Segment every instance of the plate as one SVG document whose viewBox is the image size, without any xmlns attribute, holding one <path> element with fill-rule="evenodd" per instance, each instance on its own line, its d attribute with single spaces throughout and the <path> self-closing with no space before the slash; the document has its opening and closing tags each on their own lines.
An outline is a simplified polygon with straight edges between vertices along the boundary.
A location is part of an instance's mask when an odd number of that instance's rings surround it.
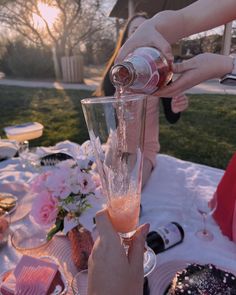
<svg viewBox="0 0 236 295">
<path fill-rule="evenodd" d="M 227 269 L 212 262 L 205 262 L 207 263 L 201 262 L 192 261 L 178 260 L 174 260 L 176 261 L 172 261 L 164 263 L 156 267 L 156 269 L 151 273 L 149 277 L 148 276 L 149 282 L 150 294 L 160 295 L 164 295 L 176 273 L 177 272 L 182 270 L 188 266 L 188 265 L 193 263 L 204 264 L 213 264 L 218 268 L 232 273 L 235 275 L 236 271 L 228 270 Z"/>
<path fill-rule="evenodd" d="M 45 246 L 49 243 L 52 242 L 47 240 L 47 231 L 43 229 L 35 224 L 26 224 L 24 225 L 23 225 L 19 228 L 13 231 L 12 235 L 11 236 L 11 241 L 12 245 L 16 250 L 21 251 L 36 250 L 41 248 Z"/>
<path fill-rule="evenodd" d="M 55 288 L 55 290 L 49 295 L 66 295 L 68 290 L 68 282 L 63 272 L 60 267 L 58 269 L 60 273 L 62 281 L 64 285 L 64 289 L 59 293 L 57 292 L 57 288 Z M 10 269 L 10 270 L 4 272 L 0 274 L 0 286 L 4 280 L 5 280 L 7 276 L 11 274 L 12 271 L 14 271 L 14 269 Z M 59 265 L 53 258 L 44 256 L 42 257 L 38 257 L 41 259 L 47 260 L 47 261 L 55 263 L 58 265 Z"/>
<path fill-rule="evenodd" d="M 175 261 L 171 261 L 160 265 L 156 267 L 154 271 L 151 273 L 149 277 L 148 276 L 149 282 L 150 294 L 160 295 L 164 295 L 169 285 L 176 273 L 176 272 L 181 270 L 185 268 L 191 262 L 182 260 L 177 260 Z"/>
<path fill-rule="evenodd" d="M 0 161 L 5 160 L 9 158 L 13 157 L 17 154 L 18 150 L 18 146 L 16 142 L 16 141 L 9 140 L 5 139 L 1 139 L 3 140 L 0 140 Z"/>
</svg>

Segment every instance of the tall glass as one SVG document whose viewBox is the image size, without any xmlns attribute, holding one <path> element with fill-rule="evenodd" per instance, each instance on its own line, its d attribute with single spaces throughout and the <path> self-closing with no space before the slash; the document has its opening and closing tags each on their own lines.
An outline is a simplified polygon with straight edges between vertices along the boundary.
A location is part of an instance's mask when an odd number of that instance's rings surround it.
<svg viewBox="0 0 236 295">
<path fill-rule="evenodd" d="M 139 218 L 142 176 L 143 154 L 144 135 L 146 106 L 146 95 L 125 95 L 118 99 L 114 97 L 102 97 L 82 100 L 82 106 L 95 155 L 96 162 L 101 179 L 103 191 L 107 199 L 107 205 L 110 218 L 113 225 L 124 241 L 124 245 L 126 248 L 135 232 L 138 224 Z M 156 261 L 156 257 L 154 253 L 150 248 L 145 249 L 144 264 L 144 271 L 145 275 L 149 274 L 154 268 Z"/>
</svg>

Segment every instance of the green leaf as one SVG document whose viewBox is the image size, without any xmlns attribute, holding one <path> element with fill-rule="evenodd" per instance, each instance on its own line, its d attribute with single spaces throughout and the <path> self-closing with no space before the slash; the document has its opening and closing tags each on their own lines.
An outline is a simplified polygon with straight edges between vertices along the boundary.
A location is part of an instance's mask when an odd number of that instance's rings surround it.
<svg viewBox="0 0 236 295">
<path fill-rule="evenodd" d="M 48 232 L 47 237 L 47 241 L 50 241 L 54 235 L 58 232 L 63 230 L 64 226 L 64 221 L 60 219 L 59 218 L 56 222 L 54 227 Z"/>
</svg>

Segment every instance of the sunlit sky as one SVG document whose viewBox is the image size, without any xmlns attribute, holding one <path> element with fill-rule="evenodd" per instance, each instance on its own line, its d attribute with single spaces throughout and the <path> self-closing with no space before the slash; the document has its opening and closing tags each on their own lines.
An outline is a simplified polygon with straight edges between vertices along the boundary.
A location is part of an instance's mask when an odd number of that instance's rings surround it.
<svg viewBox="0 0 236 295">
<path fill-rule="evenodd" d="M 39 10 L 42 16 L 47 22 L 50 28 L 51 27 L 52 27 L 57 18 L 59 12 L 57 8 L 48 6 L 48 5 L 41 2 L 39 2 L 38 7 Z M 117 0 L 104 0 L 103 3 L 103 9 L 108 18 L 108 16 Z M 223 26 L 216 28 L 207 32 L 202 33 L 191 36 L 191 38 L 198 38 L 202 35 L 203 36 L 213 34 L 222 34 L 223 32 Z M 34 25 L 37 27 L 41 29 L 45 29 L 45 24 L 41 17 L 33 13 L 33 17 Z"/>
<path fill-rule="evenodd" d="M 41 17 L 36 14 L 33 14 L 33 19 L 35 26 L 36 26 L 43 29 L 45 27 L 45 23 L 42 18 L 46 21 L 49 27 L 52 27 L 59 13 L 59 11 L 57 8 L 49 6 L 48 5 L 41 2 L 38 3 L 38 8 L 42 17 L 41 19 Z"/>
</svg>

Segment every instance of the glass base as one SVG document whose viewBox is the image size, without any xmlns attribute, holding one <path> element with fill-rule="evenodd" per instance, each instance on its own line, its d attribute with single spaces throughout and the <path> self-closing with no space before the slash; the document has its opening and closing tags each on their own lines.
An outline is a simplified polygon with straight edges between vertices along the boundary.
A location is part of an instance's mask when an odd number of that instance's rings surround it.
<svg viewBox="0 0 236 295">
<path fill-rule="evenodd" d="M 204 241 L 212 241 L 214 238 L 214 236 L 210 231 L 206 230 L 198 230 L 195 234 L 195 236 L 199 238 Z"/>
<path fill-rule="evenodd" d="M 88 279 L 88 270 L 84 270 L 79 272 L 78 272 L 74 277 L 71 284 L 72 290 L 74 295 L 87 295 Z"/>
<path fill-rule="evenodd" d="M 143 261 L 144 267 L 144 277 L 148 276 L 154 269 L 156 265 L 156 255 L 152 249 L 146 246 L 145 249 L 146 251 L 144 253 L 144 263 Z"/>
</svg>

